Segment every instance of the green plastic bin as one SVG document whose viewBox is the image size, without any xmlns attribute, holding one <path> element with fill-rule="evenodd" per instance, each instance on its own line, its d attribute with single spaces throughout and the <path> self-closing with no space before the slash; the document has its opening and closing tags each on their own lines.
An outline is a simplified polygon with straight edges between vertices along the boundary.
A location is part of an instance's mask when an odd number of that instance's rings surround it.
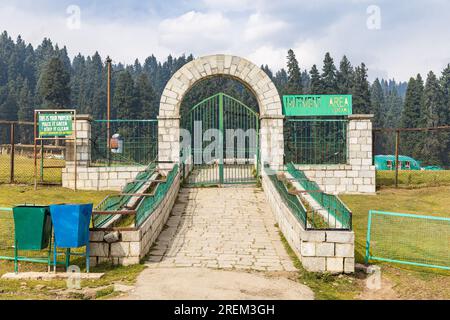
<svg viewBox="0 0 450 320">
<path fill-rule="evenodd" d="M 51 240 L 52 226 L 50 211 L 48 206 L 29 206 L 26 205 L 22 206 L 17 206 L 13 208 L 13 212 L 15 229 L 15 239 L 17 250 L 27 250 L 36 251 L 48 248 Z"/>
</svg>

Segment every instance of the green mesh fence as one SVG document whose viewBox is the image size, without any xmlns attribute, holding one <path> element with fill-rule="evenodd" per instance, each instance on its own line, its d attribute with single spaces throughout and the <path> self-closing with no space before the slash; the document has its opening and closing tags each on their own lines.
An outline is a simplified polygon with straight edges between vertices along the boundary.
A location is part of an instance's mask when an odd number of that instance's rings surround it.
<svg viewBox="0 0 450 320">
<path fill-rule="evenodd" d="M 347 133 L 348 121 L 345 119 L 331 119 L 327 118 L 313 119 L 305 119 L 293 117 L 289 117 L 285 122 L 284 127 L 285 151 L 286 163 L 291 162 L 298 164 L 347 164 Z"/>
<path fill-rule="evenodd" d="M 391 262 L 450 270 L 450 218 L 386 212 L 378 211 L 369 211 L 366 250 L 366 264 L 371 260 Z"/>
<path fill-rule="evenodd" d="M 146 165 L 157 157 L 158 147 L 158 120 L 109 120 L 109 131 L 110 139 L 114 134 L 119 134 L 123 141 L 123 149 L 121 153 L 114 153 L 109 150 L 107 141 L 108 133 L 108 120 L 94 120 L 91 129 L 91 166 L 112 166 L 135 165 Z"/>
</svg>

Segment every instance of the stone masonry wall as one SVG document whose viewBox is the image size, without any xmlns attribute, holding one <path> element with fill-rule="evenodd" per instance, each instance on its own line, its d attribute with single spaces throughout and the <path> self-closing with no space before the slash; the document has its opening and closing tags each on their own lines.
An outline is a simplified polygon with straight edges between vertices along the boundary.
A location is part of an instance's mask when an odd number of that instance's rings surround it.
<svg viewBox="0 0 450 320">
<path fill-rule="evenodd" d="M 93 190 L 98 191 L 102 190 L 121 191 L 126 184 L 133 181 L 139 173 L 145 169 L 145 166 L 102 167 L 90 167 L 91 161 L 91 124 L 92 118 L 87 115 L 78 115 L 76 124 L 77 128 L 77 176 L 76 187 L 80 190 Z M 66 155 L 67 157 L 66 166 L 62 171 L 62 184 L 64 188 L 75 189 L 75 167 L 73 142 L 67 141 Z"/>
<path fill-rule="evenodd" d="M 310 180 L 314 181 L 327 193 L 335 194 L 346 193 L 376 193 L 376 171 L 373 165 L 372 142 L 372 115 L 351 115 L 349 119 L 347 143 L 348 147 L 348 159 L 347 164 L 339 165 L 296 165 L 297 169 L 304 171 L 306 175 Z"/>
<path fill-rule="evenodd" d="M 90 236 L 90 248 L 91 264 L 94 266 L 98 264 L 108 262 L 117 265 L 129 265 L 138 264 L 148 253 L 161 232 L 167 221 L 177 197 L 180 186 L 180 172 L 175 178 L 172 186 L 161 203 L 139 229 L 132 231 L 118 231 L 118 241 L 111 243 L 105 242 L 105 235 L 112 232 L 102 231 L 91 231 Z"/>
<path fill-rule="evenodd" d="M 346 273 L 353 273 L 355 268 L 354 249 L 354 232 L 350 231 L 311 231 L 305 230 L 297 219 L 285 204 L 270 180 L 265 174 L 262 178 L 264 192 L 279 226 L 284 236 L 302 263 L 304 268 L 308 271 L 313 272 Z"/>
<path fill-rule="evenodd" d="M 120 191 L 123 189 L 126 184 L 132 182 L 141 171 L 145 170 L 145 166 L 127 166 L 125 167 L 78 167 L 77 172 L 77 189 L 82 190 L 92 190 L 99 191 L 103 190 Z M 64 188 L 74 189 L 75 184 L 74 167 L 66 166 L 62 172 L 62 180 Z"/>
</svg>

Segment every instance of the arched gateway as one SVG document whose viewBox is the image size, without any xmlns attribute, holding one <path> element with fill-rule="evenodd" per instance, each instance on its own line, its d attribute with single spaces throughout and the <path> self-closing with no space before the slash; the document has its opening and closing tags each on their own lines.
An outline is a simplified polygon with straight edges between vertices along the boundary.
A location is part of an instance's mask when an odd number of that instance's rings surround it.
<svg viewBox="0 0 450 320">
<path fill-rule="evenodd" d="M 283 164 L 284 147 L 282 106 L 279 94 L 274 84 L 264 71 L 253 63 L 241 57 L 228 55 L 212 55 L 199 58 L 185 65 L 173 75 L 163 92 L 160 104 L 160 113 L 158 118 L 159 126 L 159 145 L 158 156 L 161 167 L 169 168 L 172 164 L 180 162 L 180 107 L 184 97 L 190 89 L 198 82 L 214 76 L 228 76 L 242 83 L 253 93 L 257 100 L 259 108 L 260 126 L 260 162 L 270 164 L 272 168 L 277 168 Z"/>
</svg>

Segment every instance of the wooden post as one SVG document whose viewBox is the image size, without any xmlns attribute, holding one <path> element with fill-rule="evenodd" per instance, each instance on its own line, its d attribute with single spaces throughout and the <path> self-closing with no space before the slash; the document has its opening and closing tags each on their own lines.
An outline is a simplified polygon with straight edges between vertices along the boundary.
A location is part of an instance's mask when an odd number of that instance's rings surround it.
<svg viewBox="0 0 450 320">
<path fill-rule="evenodd" d="M 396 136 L 395 155 L 396 160 L 395 169 L 395 187 L 398 188 L 398 180 L 399 162 L 399 152 L 400 136 L 400 132 L 398 129 L 396 132 Z"/>
<path fill-rule="evenodd" d="M 14 123 L 11 123 L 11 127 L 10 138 L 11 145 L 10 164 L 10 183 L 13 184 L 14 182 L 14 171 L 15 153 L 15 128 Z"/>
</svg>

